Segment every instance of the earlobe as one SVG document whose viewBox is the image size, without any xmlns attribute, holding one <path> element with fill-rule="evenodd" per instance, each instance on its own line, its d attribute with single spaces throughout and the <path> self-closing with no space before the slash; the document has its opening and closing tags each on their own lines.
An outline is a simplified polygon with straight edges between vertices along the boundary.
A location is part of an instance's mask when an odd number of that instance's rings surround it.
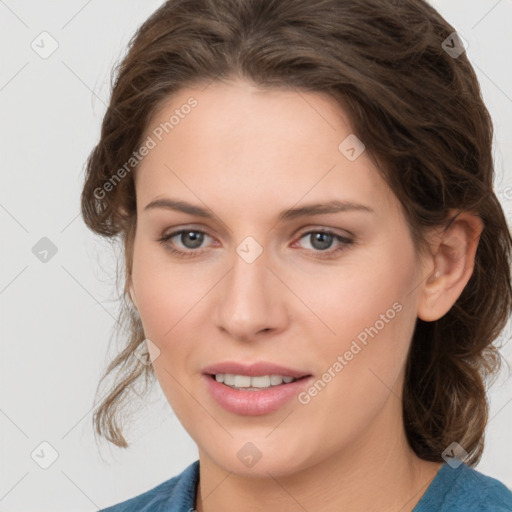
<svg viewBox="0 0 512 512">
<path fill-rule="evenodd" d="M 451 308 L 461 294 L 472 275 L 475 263 L 475 256 L 481 234 L 484 227 L 483 221 L 477 215 L 466 212 L 454 213 L 455 217 L 445 230 L 438 232 L 434 242 L 431 246 L 432 250 L 432 264 L 428 276 L 424 281 L 420 293 L 418 307 L 418 317 L 425 321 L 434 321 L 444 316 Z"/>
</svg>

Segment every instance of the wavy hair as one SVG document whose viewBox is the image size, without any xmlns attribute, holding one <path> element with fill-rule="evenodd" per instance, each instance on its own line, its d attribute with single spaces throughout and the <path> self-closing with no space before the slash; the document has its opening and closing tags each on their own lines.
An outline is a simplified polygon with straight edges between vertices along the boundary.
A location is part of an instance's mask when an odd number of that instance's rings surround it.
<svg viewBox="0 0 512 512">
<path fill-rule="evenodd" d="M 119 447 L 129 447 L 121 431 L 132 391 L 141 397 L 135 386 L 155 380 L 152 364 L 143 365 L 135 355 L 145 338 L 140 319 L 130 307 L 126 277 L 130 275 L 136 223 L 136 203 L 133 152 L 138 149 L 154 112 L 176 92 L 188 86 L 240 77 L 260 87 L 276 87 L 328 93 L 349 115 L 354 133 L 360 138 L 402 206 L 418 254 L 427 250 L 426 235 L 429 228 L 448 224 L 450 209 L 475 212 L 484 222 L 471 278 L 453 307 L 439 320 L 428 322 L 417 320 L 407 360 L 403 394 L 403 416 L 408 443 L 421 459 L 441 462 L 442 451 L 455 440 L 469 453 L 466 463 L 474 466 L 481 458 L 488 413 L 487 386 L 500 367 L 501 359 L 496 342 L 508 319 L 512 308 L 511 259 L 512 239 L 503 210 L 493 189 L 494 169 L 492 154 L 493 125 L 473 69 L 465 53 L 455 56 L 446 51 L 446 40 L 454 47 L 453 28 L 435 9 L 422 0 L 168 0 L 137 29 L 121 62 L 113 69 L 110 102 L 103 119 L 100 138 L 87 160 L 81 202 L 82 215 L 88 229 L 124 247 L 124 295 L 115 332 L 121 341 L 120 351 L 108 366 L 99 384 L 108 376 L 116 377 L 93 414 L 94 431 Z"/>
</svg>

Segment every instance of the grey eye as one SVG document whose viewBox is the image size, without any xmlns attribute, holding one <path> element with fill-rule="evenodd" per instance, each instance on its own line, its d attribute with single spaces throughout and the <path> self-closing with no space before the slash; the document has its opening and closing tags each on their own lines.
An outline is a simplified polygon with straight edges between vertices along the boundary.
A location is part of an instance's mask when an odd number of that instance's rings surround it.
<svg viewBox="0 0 512 512">
<path fill-rule="evenodd" d="M 307 234 L 302 238 L 309 237 L 312 248 L 319 250 L 324 250 L 330 248 L 333 242 L 334 238 L 332 234 L 321 232 L 312 232 Z"/>
<path fill-rule="evenodd" d="M 182 231 L 178 236 L 180 237 L 180 241 L 183 245 L 185 247 L 189 249 L 194 249 L 200 247 L 204 239 L 204 233 L 196 231 Z"/>
</svg>

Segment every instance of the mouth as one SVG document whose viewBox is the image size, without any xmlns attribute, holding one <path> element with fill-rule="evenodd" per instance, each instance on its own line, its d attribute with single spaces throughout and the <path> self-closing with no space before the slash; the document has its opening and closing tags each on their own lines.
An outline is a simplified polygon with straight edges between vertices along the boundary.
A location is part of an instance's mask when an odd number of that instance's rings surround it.
<svg viewBox="0 0 512 512">
<path fill-rule="evenodd" d="M 235 389 L 242 390 L 255 391 L 274 388 L 280 386 L 285 386 L 292 383 L 307 377 L 312 377 L 310 373 L 296 369 L 283 366 L 275 363 L 264 361 L 253 362 L 248 364 L 234 361 L 226 361 L 203 368 L 203 374 L 216 381 L 216 382 Z"/>
<path fill-rule="evenodd" d="M 214 374 L 206 374 L 213 380 L 226 386 L 239 391 L 260 391 L 278 387 L 282 387 L 295 382 L 312 376 L 308 374 L 301 377 L 294 377 L 289 375 L 271 374 L 255 376 L 251 376 L 242 374 L 220 373 Z"/>
<path fill-rule="evenodd" d="M 219 405 L 227 411 L 238 415 L 251 416 L 258 416 L 272 413 L 292 402 L 296 398 L 310 385 L 314 379 L 312 375 L 281 368 L 277 372 L 274 364 L 270 370 L 269 365 L 259 364 L 260 368 L 264 366 L 265 370 L 261 371 L 257 370 L 258 366 L 246 367 L 242 369 L 237 364 L 237 371 L 233 373 L 228 373 L 226 366 L 233 371 L 233 365 L 228 364 L 208 372 L 203 372 L 202 378 L 206 389 L 212 399 Z"/>
</svg>

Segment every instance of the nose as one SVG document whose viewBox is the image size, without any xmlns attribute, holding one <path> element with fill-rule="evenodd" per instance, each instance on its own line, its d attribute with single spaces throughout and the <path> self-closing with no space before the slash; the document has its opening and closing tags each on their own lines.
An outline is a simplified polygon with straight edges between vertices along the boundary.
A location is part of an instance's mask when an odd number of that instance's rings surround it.
<svg viewBox="0 0 512 512">
<path fill-rule="evenodd" d="M 277 333 L 283 331 L 286 327 L 288 322 L 286 289 L 274 274 L 275 270 L 267 268 L 268 263 L 265 250 L 259 257 L 250 264 L 237 254 L 234 255 L 232 268 L 222 281 L 216 291 L 216 311 L 215 322 L 220 329 L 239 341 L 251 341 L 264 334 Z"/>
</svg>

